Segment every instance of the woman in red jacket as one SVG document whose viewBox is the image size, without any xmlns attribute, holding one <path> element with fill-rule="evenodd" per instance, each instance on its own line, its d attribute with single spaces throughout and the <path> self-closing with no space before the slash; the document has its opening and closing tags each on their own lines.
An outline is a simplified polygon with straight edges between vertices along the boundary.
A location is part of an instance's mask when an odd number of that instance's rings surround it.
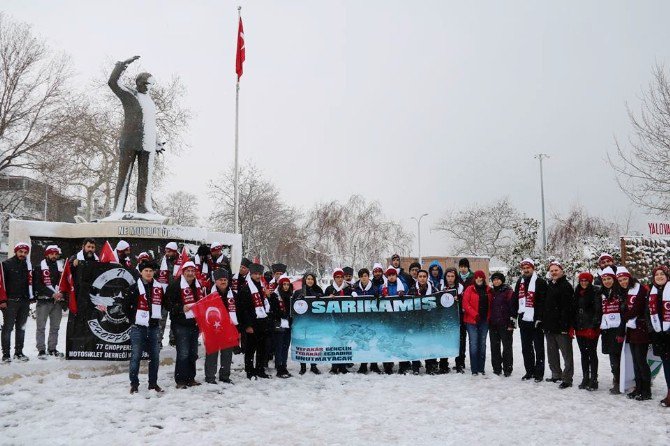
<svg viewBox="0 0 670 446">
<path fill-rule="evenodd" d="M 463 319 L 468 335 L 471 367 L 472 375 L 485 374 L 486 348 L 486 342 L 490 312 L 493 296 L 491 289 L 486 283 L 486 276 L 483 271 L 479 270 L 474 273 L 474 284 L 469 286 L 465 291 L 463 297 L 463 306 L 464 314 Z"/>
</svg>

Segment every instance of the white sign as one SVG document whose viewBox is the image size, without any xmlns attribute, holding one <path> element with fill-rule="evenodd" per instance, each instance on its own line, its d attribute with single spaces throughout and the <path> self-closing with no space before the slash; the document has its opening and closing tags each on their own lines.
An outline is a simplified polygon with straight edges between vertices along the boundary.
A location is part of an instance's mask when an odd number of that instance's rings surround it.
<svg viewBox="0 0 670 446">
<path fill-rule="evenodd" d="M 670 222 L 649 222 L 647 223 L 650 236 L 661 237 L 670 237 Z"/>
</svg>

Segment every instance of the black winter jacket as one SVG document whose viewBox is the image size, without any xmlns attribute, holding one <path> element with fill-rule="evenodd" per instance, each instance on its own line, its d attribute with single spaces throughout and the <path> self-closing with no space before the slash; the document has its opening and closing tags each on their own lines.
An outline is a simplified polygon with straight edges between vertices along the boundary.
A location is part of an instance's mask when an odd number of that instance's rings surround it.
<svg viewBox="0 0 670 446">
<path fill-rule="evenodd" d="M 574 301 L 574 290 L 568 281 L 564 276 L 556 281 L 550 281 L 547 285 L 547 292 L 544 302 L 543 327 L 546 332 L 553 333 L 567 333 L 573 325 L 575 308 Z"/>
<path fill-rule="evenodd" d="M 574 295 L 574 326 L 575 330 L 596 329 L 600 327 L 602 315 L 602 304 L 600 296 L 601 292 L 600 288 L 590 284 L 586 289 L 582 289 L 579 285 L 575 288 Z"/>
<path fill-rule="evenodd" d="M 15 256 L 3 261 L 2 265 L 4 276 L 4 284 L 6 293 L 8 299 L 23 299 L 27 300 L 30 298 L 29 289 L 29 275 L 27 263 L 26 261 L 19 261 L 17 257 Z"/>
</svg>

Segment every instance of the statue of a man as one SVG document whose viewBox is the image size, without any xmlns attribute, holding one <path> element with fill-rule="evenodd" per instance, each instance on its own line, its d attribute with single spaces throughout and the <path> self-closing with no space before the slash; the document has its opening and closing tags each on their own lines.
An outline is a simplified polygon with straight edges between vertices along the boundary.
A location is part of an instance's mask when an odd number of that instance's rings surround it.
<svg viewBox="0 0 670 446">
<path fill-rule="evenodd" d="M 118 178 L 115 195 L 115 206 L 114 213 L 120 214 L 124 212 L 135 158 L 138 162 L 137 201 L 137 213 L 155 214 L 152 205 L 152 177 L 155 154 L 163 151 L 162 145 L 157 143 L 156 130 L 156 107 L 149 93 L 154 80 L 151 74 L 144 72 L 139 74 L 136 78 L 136 90 L 127 87 L 119 83 L 119 78 L 129 64 L 137 60 L 140 56 L 136 56 L 121 62 L 117 62 L 110 76 L 108 84 L 112 90 L 120 99 L 124 109 L 124 122 L 119 143 L 120 155 Z"/>
</svg>

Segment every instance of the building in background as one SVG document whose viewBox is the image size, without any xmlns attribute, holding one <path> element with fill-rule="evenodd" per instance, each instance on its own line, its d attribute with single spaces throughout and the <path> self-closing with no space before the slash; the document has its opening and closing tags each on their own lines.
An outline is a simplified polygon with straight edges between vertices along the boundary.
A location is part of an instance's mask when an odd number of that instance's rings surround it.
<svg viewBox="0 0 670 446">
<path fill-rule="evenodd" d="M 38 180 L 24 176 L 0 174 L 0 258 L 6 258 L 8 250 L 7 244 L 9 227 L 8 222 L 11 219 L 74 222 L 81 204 L 80 200 L 71 198 L 58 193 L 53 186 Z"/>
</svg>

